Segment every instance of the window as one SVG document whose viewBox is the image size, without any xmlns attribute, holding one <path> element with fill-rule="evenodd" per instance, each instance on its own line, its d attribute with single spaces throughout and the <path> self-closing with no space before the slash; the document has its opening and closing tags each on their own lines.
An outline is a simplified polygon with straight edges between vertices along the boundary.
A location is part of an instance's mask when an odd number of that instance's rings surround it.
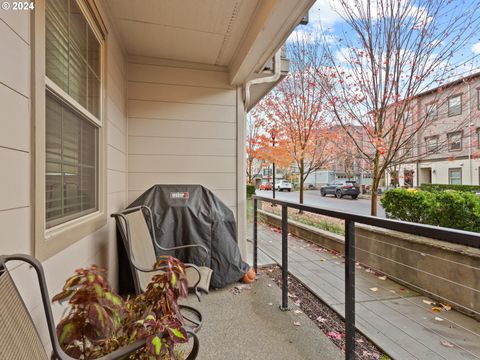
<svg viewBox="0 0 480 360">
<path fill-rule="evenodd" d="M 85 0 L 45 0 L 37 5 L 34 14 L 35 53 L 34 70 L 36 79 L 34 108 L 35 120 L 35 256 L 43 260 L 98 229 L 106 223 L 105 202 L 105 165 L 104 154 L 105 134 L 102 122 L 102 57 L 105 28 L 97 28 L 96 24 L 104 24 L 91 11 Z"/>
<path fill-rule="evenodd" d="M 456 95 L 449 98 L 448 101 L 448 115 L 449 117 L 459 115 L 462 113 L 462 95 L 460 94 L 461 95 Z"/>
<path fill-rule="evenodd" d="M 46 84 L 46 177 L 45 181 L 46 227 L 49 228 L 98 210 L 98 130 L 101 123 L 99 118 L 100 110 L 100 44 L 76 1 L 46 0 Z"/>
<path fill-rule="evenodd" d="M 62 100 L 55 97 L 47 92 L 46 103 L 46 208 L 47 229 L 51 227 L 98 210 L 97 202 L 97 187 L 98 129 L 92 124 L 66 105 Z"/>
<path fill-rule="evenodd" d="M 480 110 L 480 88 L 477 88 L 477 109 Z"/>
<path fill-rule="evenodd" d="M 477 128 L 476 133 L 477 148 L 480 149 L 480 128 Z"/>
<path fill-rule="evenodd" d="M 448 147 L 449 151 L 461 151 L 462 149 L 462 139 L 463 135 L 461 131 L 457 131 L 457 132 L 450 133 L 446 136 L 448 136 Z"/>
<path fill-rule="evenodd" d="M 433 153 L 437 152 L 438 148 L 438 136 L 433 136 L 425 138 L 426 148 L 426 152 L 429 153 Z"/>
<path fill-rule="evenodd" d="M 437 105 L 438 104 L 433 103 L 425 105 L 425 113 L 426 119 L 432 121 L 437 119 L 438 117 L 438 112 Z"/>
<path fill-rule="evenodd" d="M 461 185 L 462 183 L 462 169 L 460 168 L 451 168 L 453 169 L 449 169 L 449 184 L 456 185 Z"/>
</svg>

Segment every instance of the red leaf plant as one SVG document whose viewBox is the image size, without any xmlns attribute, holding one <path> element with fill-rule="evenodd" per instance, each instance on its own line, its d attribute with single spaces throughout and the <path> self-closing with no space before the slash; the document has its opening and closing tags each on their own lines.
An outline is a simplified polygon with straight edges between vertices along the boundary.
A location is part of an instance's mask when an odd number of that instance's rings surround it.
<svg viewBox="0 0 480 360">
<path fill-rule="evenodd" d="M 158 259 L 154 266 L 160 271 L 152 279 L 145 292 L 125 300 L 113 292 L 104 276 L 105 270 L 95 265 L 85 269 L 77 269 L 74 275 L 67 279 L 61 292 L 54 296 L 52 301 L 61 303 L 67 301 L 69 306 L 65 316 L 57 326 L 57 334 L 62 349 L 69 355 L 78 359 L 95 359 L 141 339 L 146 339 L 146 346 L 130 356 L 129 359 L 146 359 L 150 360 L 181 359 L 183 354 L 174 346 L 188 341 L 187 335 L 177 301 L 180 296 L 187 297 L 188 289 L 184 264 L 179 260 L 170 256 L 163 256 Z"/>
</svg>

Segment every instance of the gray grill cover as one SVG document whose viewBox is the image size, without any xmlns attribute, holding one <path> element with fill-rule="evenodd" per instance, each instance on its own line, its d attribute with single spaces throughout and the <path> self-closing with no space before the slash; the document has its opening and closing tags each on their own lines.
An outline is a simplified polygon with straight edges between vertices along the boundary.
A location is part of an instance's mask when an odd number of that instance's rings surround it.
<svg viewBox="0 0 480 360">
<path fill-rule="evenodd" d="M 215 288 L 220 288 L 241 279 L 248 269 L 248 265 L 242 261 L 237 243 L 236 230 L 236 224 L 233 213 L 222 201 L 209 190 L 200 185 L 154 185 L 128 206 L 132 207 L 142 205 L 146 205 L 152 210 L 155 235 L 158 243 L 164 247 L 170 247 L 191 244 L 200 244 L 206 246 L 209 250 L 209 255 L 206 261 L 202 261 L 205 253 L 202 249 L 196 248 L 157 253 L 163 255 L 168 254 L 176 257 L 183 261 L 202 266 L 209 266 L 213 271 L 211 286 Z"/>
</svg>

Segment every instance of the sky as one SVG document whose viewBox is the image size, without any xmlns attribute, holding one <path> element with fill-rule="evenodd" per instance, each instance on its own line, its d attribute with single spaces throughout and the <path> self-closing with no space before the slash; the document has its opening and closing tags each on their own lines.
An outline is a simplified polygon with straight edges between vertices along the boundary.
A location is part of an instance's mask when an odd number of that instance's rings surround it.
<svg viewBox="0 0 480 360">
<path fill-rule="evenodd" d="M 338 0 L 317 0 L 309 12 L 309 24 L 305 26 L 299 25 L 290 38 L 292 38 L 298 35 L 303 36 L 310 33 L 320 32 L 326 36 L 326 38 L 333 42 L 342 36 L 342 31 L 351 32 L 341 17 L 335 9 L 338 9 Z M 465 59 L 475 56 L 478 58 L 456 71 L 460 74 L 465 74 L 480 71 L 480 33 L 478 35 L 470 39 L 465 47 L 454 55 L 453 61 L 460 64 Z M 449 6 L 451 7 L 445 9 L 445 14 L 453 13 L 472 9 L 476 9 L 477 13 L 480 11 L 479 6 L 479 0 L 451 0 Z M 358 1 L 362 2 L 367 0 L 346 0 L 353 4 Z M 414 4 L 416 0 L 411 0 Z M 376 2 L 372 0 L 372 4 Z"/>
</svg>

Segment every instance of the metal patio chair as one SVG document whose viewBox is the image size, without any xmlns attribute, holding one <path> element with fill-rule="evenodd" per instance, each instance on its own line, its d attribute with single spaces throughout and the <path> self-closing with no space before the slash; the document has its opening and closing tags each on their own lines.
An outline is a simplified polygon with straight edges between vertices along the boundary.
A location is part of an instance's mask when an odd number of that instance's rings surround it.
<svg viewBox="0 0 480 360">
<path fill-rule="evenodd" d="M 5 264 L 11 261 L 19 261 L 27 263 L 34 268 L 37 276 L 51 344 L 55 358 L 63 360 L 75 360 L 62 350 L 57 337 L 55 324 L 50 304 L 49 295 L 42 266 L 39 261 L 28 255 L 17 254 L 13 255 L 4 255 L 0 256 L 0 352 L 0 359 L 31 360 L 49 360 L 50 358 L 47 354 L 32 319 Z M 123 358 L 139 349 L 145 345 L 145 341 L 140 340 L 122 348 L 98 359 L 105 360 L 110 360 Z M 198 352 L 198 340 L 194 334 L 194 341 L 193 356 L 189 359 L 195 359 Z"/>
<path fill-rule="evenodd" d="M 115 218 L 116 224 L 122 238 L 129 259 L 135 291 L 138 294 L 142 293 L 147 287 L 153 275 L 160 273 L 162 269 L 152 269 L 156 260 L 155 246 L 160 252 L 180 249 L 195 248 L 201 248 L 205 253 L 204 261 L 208 255 L 208 249 L 201 245 L 186 245 L 167 248 L 162 246 L 157 242 L 154 231 L 153 216 L 151 209 L 144 205 L 142 205 L 111 214 L 111 217 Z M 198 286 L 202 281 L 202 273 L 205 274 L 205 271 L 201 271 L 195 264 L 185 263 L 187 278 L 189 282 L 189 288 L 193 290 L 199 301 L 200 301 Z M 196 309 L 190 306 L 184 305 L 180 305 L 182 316 L 191 324 L 194 331 L 197 332 L 201 327 L 203 321 L 201 313 Z M 147 213 L 150 224 L 151 233 L 145 215 Z M 207 276 L 211 276 L 211 269 L 209 274 L 207 271 Z"/>
</svg>

